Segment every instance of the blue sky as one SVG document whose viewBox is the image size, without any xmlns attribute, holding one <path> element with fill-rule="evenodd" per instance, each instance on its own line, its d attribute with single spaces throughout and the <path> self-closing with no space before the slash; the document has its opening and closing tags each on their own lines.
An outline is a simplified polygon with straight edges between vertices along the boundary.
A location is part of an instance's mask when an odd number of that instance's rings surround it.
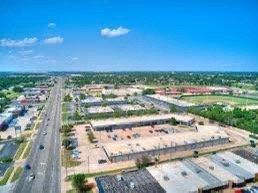
<svg viewBox="0 0 258 193">
<path fill-rule="evenodd" d="M 0 4 L 0 71 L 45 71 L 49 70 L 60 71 L 66 70 L 81 71 L 143 71 L 147 70 L 170 71 L 182 71 L 186 70 L 205 71 L 258 71 L 258 2 L 254 0 L 185 0 L 177 1 L 169 0 L 165 1 L 139 0 L 83 0 L 79 1 L 39 0 L 35 1 L 21 0 L 2 0 Z"/>
</svg>

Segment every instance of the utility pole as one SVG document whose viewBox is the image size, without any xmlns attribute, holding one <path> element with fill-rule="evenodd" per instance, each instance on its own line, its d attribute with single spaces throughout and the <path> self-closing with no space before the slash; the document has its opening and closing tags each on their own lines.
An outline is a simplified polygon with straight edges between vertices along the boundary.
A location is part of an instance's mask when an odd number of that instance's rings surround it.
<svg viewBox="0 0 258 193">
<path fill-rule="evenodd" d="M 88 157 L 88 174 L 90 172 L 89 169 L 89 154 Z"/>
</svg>

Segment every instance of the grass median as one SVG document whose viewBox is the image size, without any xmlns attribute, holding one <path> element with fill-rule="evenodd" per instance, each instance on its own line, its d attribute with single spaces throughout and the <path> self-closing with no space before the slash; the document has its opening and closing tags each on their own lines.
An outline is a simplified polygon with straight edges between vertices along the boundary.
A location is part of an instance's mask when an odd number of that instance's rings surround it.
<svg viewBox="0 0 258 193">
<path fill-rule="evenodd" d="M 14 167 L 12 166 L 8 168 L 5 173 L 3 177 L 0 181 L 0 186 L 7 185 L 5 184 L 9 181 L 8 180 L 14 169 Z"/>
<path fill-rule="evenodd" d="M 24 142 L 22 143 L 21 143 L 14 157 L 15 161 L 16 160 L 20 159 L 21 156 L 24 150 L 24 149 L 26 146 L 28 142 Z"/>
<path fill-rule="evenodd" d="M 23 168 L 19 166 L 20 167 L 16 168 L 17 169 L 13 172 L 15 172 L 13 176 L 12 177 L 11 182 L 13 182 L 17 180 L 20 176 L 23 170 Z"/>
<path fill-rule="evenodd" d="M 27 142 L 29 143 L 28 146 L 25 151 L 22 158 L 23 159 L 27 158 L 30 152 L 32 147 L 32 143 L 31 142 Z"/>
</svg>

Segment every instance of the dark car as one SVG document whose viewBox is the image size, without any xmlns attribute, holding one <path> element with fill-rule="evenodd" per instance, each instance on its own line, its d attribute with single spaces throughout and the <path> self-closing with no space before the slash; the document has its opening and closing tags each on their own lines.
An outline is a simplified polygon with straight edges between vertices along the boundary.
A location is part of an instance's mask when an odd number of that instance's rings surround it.
<svg viewBox="0 0 258 193">
<path fill-rule="evenodd" d="M 26 164 L 24 168 L 26 169 L 24 170 L 30 170 L 31 168 L 32 167 L 28 164 Z"/>
<path fill-rule="evenodd" d="M 41 144 L 39 147 L 40 150 L 43 150 L 44 148 L 45 147 Z"/>
<path fill-rule="evenodd" d="M 97 161 L 99 162 L 97 163 L 102 164 L 107 163 L 107 160 L 103 159 L 101 159 Z"/>
</svg>

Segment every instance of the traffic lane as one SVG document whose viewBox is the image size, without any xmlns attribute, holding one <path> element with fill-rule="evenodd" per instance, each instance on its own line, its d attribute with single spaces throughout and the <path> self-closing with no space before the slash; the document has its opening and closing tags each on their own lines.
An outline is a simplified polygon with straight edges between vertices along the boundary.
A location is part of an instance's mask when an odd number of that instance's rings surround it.
<svg viewBox="0 0 258 193">
<path fill-rule="evenodd" d="M 52 143 L 54 135 L 52 127 L 53 129 L 55 126 L 55 125 L 54 121 L 50 121 L 51 123 L 49 124 L 50 126 L 48 130 L 49 132 L 49 134 L 45 142 L 45 149 L 43 150 L 42 151 L 40 158 L 40 162 L 44 164 L 39 164 L 36 170 L 37 170 L 37 174 L 38 176 L 36 181 L 35 179 L 35 182 L 32 187 L 32 192 L 42 192 L 43 189 L 45 193 L 46 192 L 47 192 L 45 188 L 43 188 L 44 185 L 46 180 L 48 180 L 47 173 L 52 171 L 48 171 L 49 165 L 51 162 L 52 156 L 51 152 L 52 152 L 53 145 Z"/>
<path fill-rule="evenodd" d="M 52 155 L 48 157 L 50 157 L 48 166 L 45 174 L 46 174 L 45 180 L 44 183 L 44 187 L 43 189 L 47 191 L 45 192 L 60 192 L 60 184 L 59 179 L 60 181 L 59 175 L 60 171 L 59 160 L 59 146 L 60 148 L 59 142 L 59 138 L 60 118 L 60 108 L 61 110 L 60 100 L 58 99 L 56 106 L 57 107 L 55 119 L 55 125 L 53 128 L 53 141 L 52 139 L 53 144 L 50 152 L 51 152 Z"/>
<path fill-rule="evenodd" d="M 31 187 L 31 183 L 26 183 L 27 181 L 27 179 L 29 175 L 29 171 L 25 171 L 20 179 L 15 192 L 29 192 L 29 190 Z M 33 169 L 35 164 L 34 164 L 37 159 L 39 154 L 38 153 L 37 144 L 40 140 L 42 137 L 41 135 L 37 135 L 35 141 L 34 139 L 33 147 L 32 149 L 29 157 L 27 163 L 32 163 L 33 167 L 32 167 Z M 44 125 L 48 124 L 46 123 L 51 112 L 51 110 L 53 106 L 53 101 L 51 100 L 53 95 L 50 98 L 48 105 L 47 103 L 46 112 L 46 116 L 44 116 L 43 121 L 44 123 L 40 125 L 39 129 L 39 133 L 41 133 L 43 125 Z M 55 94 L 53 91 L 52 94 Z M 25 185 L 26 184 L 26 187 Z"/>
</svg>

